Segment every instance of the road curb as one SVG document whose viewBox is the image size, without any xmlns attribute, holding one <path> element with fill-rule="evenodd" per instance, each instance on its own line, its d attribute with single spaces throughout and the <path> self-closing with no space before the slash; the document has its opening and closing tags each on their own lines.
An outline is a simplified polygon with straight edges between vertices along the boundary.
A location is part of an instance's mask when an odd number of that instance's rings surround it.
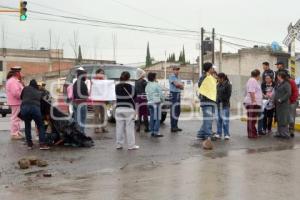
<svg viewBox="0 0 300 200">
<path fill-rule="evenodd" d="M 296 123 L 295 126 L 295 130 L 300 132 L 300 123 Z M 246 122 L 247 121 L 247 117 L 241 117 L 241 121 Z M 273 123 L 273 127 L 276 127 L 276 123 Z"/>
</svg>

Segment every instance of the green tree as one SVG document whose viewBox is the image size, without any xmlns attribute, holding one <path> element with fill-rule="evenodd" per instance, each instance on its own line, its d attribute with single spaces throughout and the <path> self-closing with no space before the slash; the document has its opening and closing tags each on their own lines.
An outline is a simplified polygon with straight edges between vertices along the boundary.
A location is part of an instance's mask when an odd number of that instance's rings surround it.
<svg viewBox="0 0 300 200">
<path fill-rule="evenodd" d="M 171 53 L 173 54 L 169 54 L 168 59 L 167 57 L 167 62 L 176 62 L 176 58 L 175 53 Z"/>
<path fill-rule="evenodd" d="M 176 57 L 175 53 L 173 53 L 172 58 L 172 62 L 176 62 Z"/>
<path fill-rule="evenodd" d="M 186 63 L 185 54 L 185 50 L 183 45 L 183 49 L 180 53 L 180 55 L 178 61 L 179 63 L 184 64 Z"/>
<path fill-rule="evenodd" d="M 182 56 L 182 61 L 181 61 L 184 65 L 186 62 L 185 53 L 185 49 L 183 45 Z"/>
<path fill-rule="evenodd" d="M 146 63 L 146 67 L 148 67 L 152 65 L 152 61 L 153 59 L 151 57 L 149 43 L 148 41 L 147 48 Z"/>
</svg>

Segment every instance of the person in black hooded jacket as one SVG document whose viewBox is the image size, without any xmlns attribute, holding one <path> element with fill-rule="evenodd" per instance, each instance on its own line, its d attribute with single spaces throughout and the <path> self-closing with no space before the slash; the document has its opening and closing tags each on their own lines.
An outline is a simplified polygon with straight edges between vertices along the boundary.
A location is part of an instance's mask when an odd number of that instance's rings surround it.
<svg viewBox="0 0 300 200">
<path fill-rule="evenodd" d="M 22 102 L 21 107 L 21 113 L 20 111 L 21 116 L 25 123 L 25 131 L 27 144 L 29 149 L 33 149 L 33 145 L 31 133 L 31 122 L 33 119 L 36 124 L 39 134 L 40 149 L 43 150 L 48 150 L 49 146 L 45 143 L 45 129 L 44 124 L 42 118 L 41 109 L 41 105 L 42 93 L 38 88 L 38 87 L 37 83 L 35 79 L 31 80 L 29 86 L 26 86 L 23 90 L 21 94 L 21 98 Z"/>
<path fill-rule="evenodd" d="M 217 134 L 214 136 L 218 139 L 222 138 L 222 133 L 224 130 L 224 136 L 226 140 L 230 140 L 229 126 L 230 106 L 230 99 L 232 91 L 232 86 L 227 76 L 223 73 L 219 73 L 218 76 L 217 95 L 218 114 L 217 129 Z"/>
</svg>

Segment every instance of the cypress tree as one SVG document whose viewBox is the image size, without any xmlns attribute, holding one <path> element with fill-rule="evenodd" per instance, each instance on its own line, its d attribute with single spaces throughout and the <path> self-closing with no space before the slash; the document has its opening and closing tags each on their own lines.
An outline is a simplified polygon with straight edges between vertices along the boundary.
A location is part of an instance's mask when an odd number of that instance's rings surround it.
<svg viewBox="0 0 300 200">
<path fill-rule="evenodd" d="M 149 42 L 148 41 L 147 48 L 146 63 L 146 67 L 148 67 L 152 65 L 152 61 L 151 57 L 150 52 Z"/>
<path fill-rule="evenodd" d="M 77 64 L 81 64 L 83 57 L 82 59 L 82 55 L 81 46 L 79 45 L 78 53 Z"/>
<path fill-rule="evenodd" d="M 182 58 L 181 62 L 184 64 L 186 63 L 185 54 L 185 49 L 183 45 Z"/>
</svg>

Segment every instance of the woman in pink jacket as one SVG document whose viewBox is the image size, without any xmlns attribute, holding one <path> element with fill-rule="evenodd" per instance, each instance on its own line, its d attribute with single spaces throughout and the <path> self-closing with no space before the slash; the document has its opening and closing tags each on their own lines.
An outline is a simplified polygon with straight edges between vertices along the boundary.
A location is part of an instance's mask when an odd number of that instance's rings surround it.
<svg viewBox="0 0 300 200">
<path fill-rule="evenodd" d="M 21 99 L 20 100 L 21 93 L 23 89 L 23 85 L 21 81 L 21 68 L 19 67 L 13 67 L 7 76 L 6 88 L 7 100 L 8 104 L 11 108 L 12 112 L 11 119 L 11 125 L 10 132 L 12 141 L 13 140 L 18 140 L 23 138 L 23 137 L 20 131 L 20 123 L 21 121 L 18 115 L 20 111 Z"/>
</svg>

